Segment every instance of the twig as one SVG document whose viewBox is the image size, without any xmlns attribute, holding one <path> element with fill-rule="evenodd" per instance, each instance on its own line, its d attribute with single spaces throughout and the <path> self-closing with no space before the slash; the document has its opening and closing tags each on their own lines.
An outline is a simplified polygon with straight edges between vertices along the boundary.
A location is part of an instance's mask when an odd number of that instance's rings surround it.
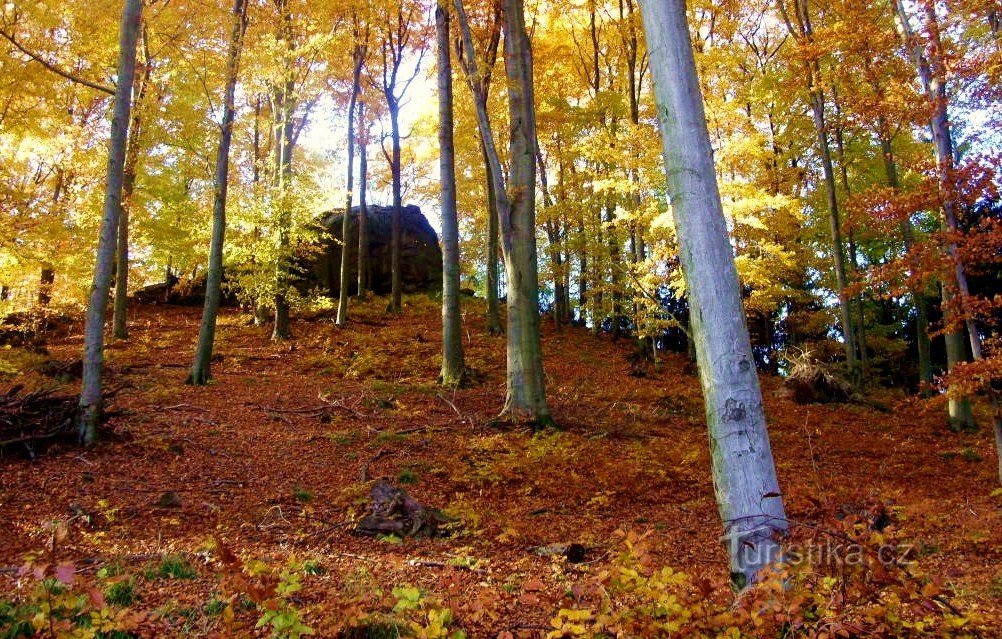
<svg viewBox="0 0 1002 639">
<path fill-rule="evenodd" d="M 160 407 L 160 410 L 167 411 L 174 410 L 183 411 L 187 410 L 199 412 L 209 412 L 208 409 L 183 403 L 178 405 Z"/>
<path fill-rule="evenodd" d="M 381 447 L 378 452 L 367 462 L 363 466 L 361 473 L 361 482 L 366 483 L 369 466 L 383 457 L 393 454 L 393 451 L 387 451 Z"/>
</svg>

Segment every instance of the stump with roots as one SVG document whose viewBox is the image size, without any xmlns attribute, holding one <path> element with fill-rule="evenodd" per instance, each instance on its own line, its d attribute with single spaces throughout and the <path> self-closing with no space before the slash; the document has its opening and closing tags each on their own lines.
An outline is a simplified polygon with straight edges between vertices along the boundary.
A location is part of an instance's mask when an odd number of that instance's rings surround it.
<svg viewBox="0 0 1002 639">
<path fill-rule="evenodd" d="M 793 400 L 800 404 L 817 403 L 840 403 L 852 400 L 854 393 L 852 384 L 834 371 L 833 367 L 814 358 L 809 350 L 800 350 L 786 355 L 790 365 L 789 374 L 785 382 L 786 387 L 792 392 Z"/>
<path fill-rule="evenodd" d="M 376 480 L 371 492 L 371 512 L 359 522 L 355 529 L 355 534 L 366 536 L 395 535 L 399 537 L 431 537 L 437 533 L 439 525 L 443 520 L 436 510 L 424 506 L 411 497 L 404 489 L 396 487 L 384 479 Z"/>
</svg>

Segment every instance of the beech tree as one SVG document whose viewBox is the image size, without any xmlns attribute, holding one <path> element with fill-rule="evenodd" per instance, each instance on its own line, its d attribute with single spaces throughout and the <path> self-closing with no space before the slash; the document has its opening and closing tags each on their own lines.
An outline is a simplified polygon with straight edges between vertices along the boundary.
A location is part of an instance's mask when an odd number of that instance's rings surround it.
<svg viewBox="0 0 1002 639">
<path fill-rule="evenodd" d="M 348 254 L 350 221 L 354 186 L 355 134 L 355 115 L 361 83 L 361 76 L 367 53 L 368 28 L 363 30 L 357 22 L 354 29 L 353 69 L 347 117 L 348 126 L 347 139 L 347 156 L 346 201 L 344 215 L 342 219 L 342 245 L 339 280 L 340 284 L 336 323 L 340 328 L 347 324 L 348 304 L 348 287 L 349 259 Z M 360 238 L 363 231 L 360 214 L 358 227 Z"/>
<path fill-rule="evenodd" d="M 139 37 L 144 51 L 144 62 L 142 66 L 142 73 L 137 75 L 130 120 L 125 161 L 123 169 L 122 210 L 119 221 L 116 255 L 114 303 L 113 308 L 113 336 L 117 339 L 128 339 L 127 316 L 129 273 L 129 237 L 131 201 L 135 190 L 143 126 L 143 106 L 148 97 L 154 63 L 151 59 L 146 26 L 142 24 Z"/>
<path fill-rule="evenodd" d="M 928 47 L 923 46 L 914 33 L 908 11 L 903 0 L 892 0 L 901 37 L 915 65 L 918 77 L 929 103 L 930 113 L 930 128 L 933 138 L 943 226 L 950 236 L 946 243 L 946 251 L 952 267 L 951 279 L 942 286 L 947 329 L 947 352 L 949 368 L 954 369 L 965 357 L 963 339 L 965 327 L 973 358 L 978 362 L 984 359 L 982 340 L 971 307 L 971 294 L 964 262 L 955 239 L 959 231 L 957 204 L 955 190 L 955 165 L 954 142 L 948 110 L 949 100 L 939 21 L 935 4 L 929 0 L 923 0 L 920 4 L 930 42 Z M 1002 484 L 1002 408 L 991 380 L 984 386 L 990 402 L 994 436 L 999 459 L 998 477 Z M 954 392 L 950 399 L 950 421 L 963 420 L 967 422 L 972 419 L 966 398 L 958 398 Z M 959 296 L 959 316 L 954 301 L 953 296 Z"/>
<path fill-rule="evenodd" d="M 213 220 L 203 313 L 194 360 L 187 382 L 194 385 L 205 385 L 211 378 L 211 363 L 217 316 L 220 307 L 224 241 L 226 226 L 226 211 L 229 175 L 229 160 L 235 114 L 235 93 L 238 79 L 240 56 L 247 24 L 247 0 L 234 0 L 232 29 L 227 60 L 222 119 L 216 157 L 214 185 Z"/>
<path fill-rule="evenodd" d="M 120 23 L 118 71 L 107 168 L 103 213 L 92 286 L 88 302 L 84 338 L 83 367 L 80 399 L 79 436 L 83 445 L 92 446 L 96 440 L 98 425 L 100 421 L 103 401 L 101 380 L 102 372 L 105 322 L 120 214 L 124 168 L 136 64 L 136 50 L 144 0 L 125 0 Z"/>
<path fill-rule="evenodd" d="M 437 0 L 435 11 L 438 67 L 437 71 L 439 108 L 439 137 L 443 266 L 442 317 L 443 327 L 443 353 L 440 380 L 444 386 L 457 386 L 463 379 L 465 368 L 461 337 L 459 232 L 457 216 L 452 81 L 450 26 L 450 11 L 446 0 Z"/>
<path fill-rule="evenodd" d="M 400 259 L 402 194 L 400 110 L 404 96 L 419 72 L 424 50 L 423 42 L 416 43 L 417 55 L 412 73 L 406 77 L 400 77 L 405 71 L 405 65 L 419 35 L 417 31 L 420 11 L 411 2 L 403 2 L 392 12 L 387 13 L 380 46 L 381 56 L 381 86 L 386 102 L 390 124 L 391 149 L 386 155 L 390 166 L 392 183 L 391 246 L 391 296 L 388 311 L 399 315 L 401 311 L 401 272 Z"/>
<path fill-rule="evenodd" d="M 685 0 L 640 0 L 641 11 L 648 44 L 671 203 L 691 308 L 692 330 L 706 410 L 715 492 L 730 555 L 732 579 L 737 587 L 749 586 L 762 568 L 779 558 L 778 537 L 786 531 L 787 523 L 768 437 L 759 383 L 746 324 L 740 287 L 718 187 L 712 150 L 689 33 Z"/>
<path fill-rule="evenodd" d="M 474 95 L 478 127 L 491 167 L 508 288 L 506 336 L 506 401 L 499 417 L 516 421 L 525 419 L 540 427 L 554 425 L 546 400 L 540 336 L 538 273 L 535 227 L 536 131 L 533 91 L 531 45 L 525 26 L 522 0 L 503 0 L 504 59 L 507 79 L 510 126 L 508 184 L 505 179 L 486 106 L 486 100 L 476 99 L 481 86 L 479 66 L 465 9 L 461 0 L 454 0 L 459 19 L 470 88 Z"/>
<path fill-rule="evenodd" d="M 825 106 L 825 98 L 820 66 L 813 48 L 816 44 L 807 0 L 793 0 L 793 19 L 787 9 L 785 0 L 777 0 L 778 7 L 789 32 L 799 46 L 807 50 L 804 54 L 804 78 L 807 83 L 812 118 L 817 138 L 818 149 L 822 164 L 826 203 L 828 210 L 836 284 L 846 359 L 846 366 L 853 381 L 859 382 L 860 376 L 857 360 L 855 327 L 852 315 L 852 301 L 847 292 L 849 284 L 839 208 Z"/>
</svg>

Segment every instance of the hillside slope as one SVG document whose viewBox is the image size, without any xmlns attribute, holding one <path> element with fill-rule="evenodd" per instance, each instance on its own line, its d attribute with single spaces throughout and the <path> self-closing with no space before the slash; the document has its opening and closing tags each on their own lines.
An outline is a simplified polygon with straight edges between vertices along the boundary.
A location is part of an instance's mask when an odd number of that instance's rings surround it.
<svg viewBox="0 0 1002 639">
<path fill-rule="evenodd" d="M 504 340 L 486 336 L 475 300 L 465 316 L 467 362 L 481 375 L 477 385 L 452 392 L 438 388 L 439 309 L 431 299 L 410 298 L 401 318 L 385 317 L 380 299 L 353 310 L 353 322 L 343 331 L 324 318 L 293 323 L 294 341 L 277 346 L 236 312 L 221 317 L 213 385 L 198 389 L 183 384 L 199 319 L 199 309 L 143 306 L 133 314 L 130 343 L 108 348 L 110 385 L 126 384 L 114 402 L 113 437 L 93 451 L 59 450 L 36 461 L 0 459 L 0 542 L 1 590 L 12 589 L 23 553 L 44 547 L 47 521 L 73 519 L 62 553 L 89 574 L 115 560 L 146 575 L 135 587 L 144 607 L 160 611 L 157 633 L 206 635 L 219 621 L 202 610 L 219 593 L 213 567 L 199 564 L 215 537 L 244 556 L 282 564 L 290 554 L 322 564 L 324 574 L 309 576 L 300 595 L 309 623 L 324 637 L 354 597 L 376 601 L 394 586 L 413 583 L 440 598 L 471 636 L 540 636 L 559 607 L 581 594 L 573 586 L 607 567 L 623 546 L 615 531 L 648 531 L 653 562 L 710 578 L 717 592 L 726 592 L 726 554 L 720 545 L 698 381 L 683 358 L 667 357 L 662 371 L 644 379 L 630 376 L 628 340 L 616 344 L 575 327 L 558 332 L 545 320 L 544 351 L 550 406 L 564 432 L 534 435 L 526 429 L 498 430 L 486 425 L 503 404 Z M 947 432 L 940 413 L 890 396 L 880 398 L 895 408 L 888 413 L 851 405 L 797 406 L 782 393 L 779 379 L 763 380 L 773 448 L 791 520 L 811 526 L 820 511 L 857 512 L 885 503 L 917 550 L 924 571 L 940 574 L 961 593 L 958 600 L 998 619 L 1002 611 L 1002 501 L 992 495 L 995 463 L 989 435 Z M 421 502 L 447 511 L 453 535 L 433 539 L 381 540 L 352 536 L 352 523 L 363 514 L 370 481 L 381 476 L 403 485 Z M 157 578 L 155 566 L 161 555 L 185 556 L 198 572 L 194 579 Z M 571 541 L 586 547 L 585 563 L 570 565 L 531 549 Z M 56 359 L 77 358 L 82 339 L 78 333 L 49 346 Z"/>
</svg>

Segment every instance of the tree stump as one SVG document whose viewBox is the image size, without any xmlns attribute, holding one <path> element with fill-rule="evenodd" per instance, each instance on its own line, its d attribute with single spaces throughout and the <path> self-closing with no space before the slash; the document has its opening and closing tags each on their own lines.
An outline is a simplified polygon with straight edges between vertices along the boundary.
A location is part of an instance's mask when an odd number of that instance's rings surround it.
<svg viewBox="0 0 1002 639">
<path fill-rule="evenodd" d="M 434 509 L 426 508 L 414 499 L 404 490 L 394 486 L 384 479 L 379 479 L 371 490 L 371 513 L 362 519 L 354 530 L 355 534 L 365 536 L 395 535 L 399 536 L 430 537 L 436 534 L 441 518 Z"/>
</svg>

